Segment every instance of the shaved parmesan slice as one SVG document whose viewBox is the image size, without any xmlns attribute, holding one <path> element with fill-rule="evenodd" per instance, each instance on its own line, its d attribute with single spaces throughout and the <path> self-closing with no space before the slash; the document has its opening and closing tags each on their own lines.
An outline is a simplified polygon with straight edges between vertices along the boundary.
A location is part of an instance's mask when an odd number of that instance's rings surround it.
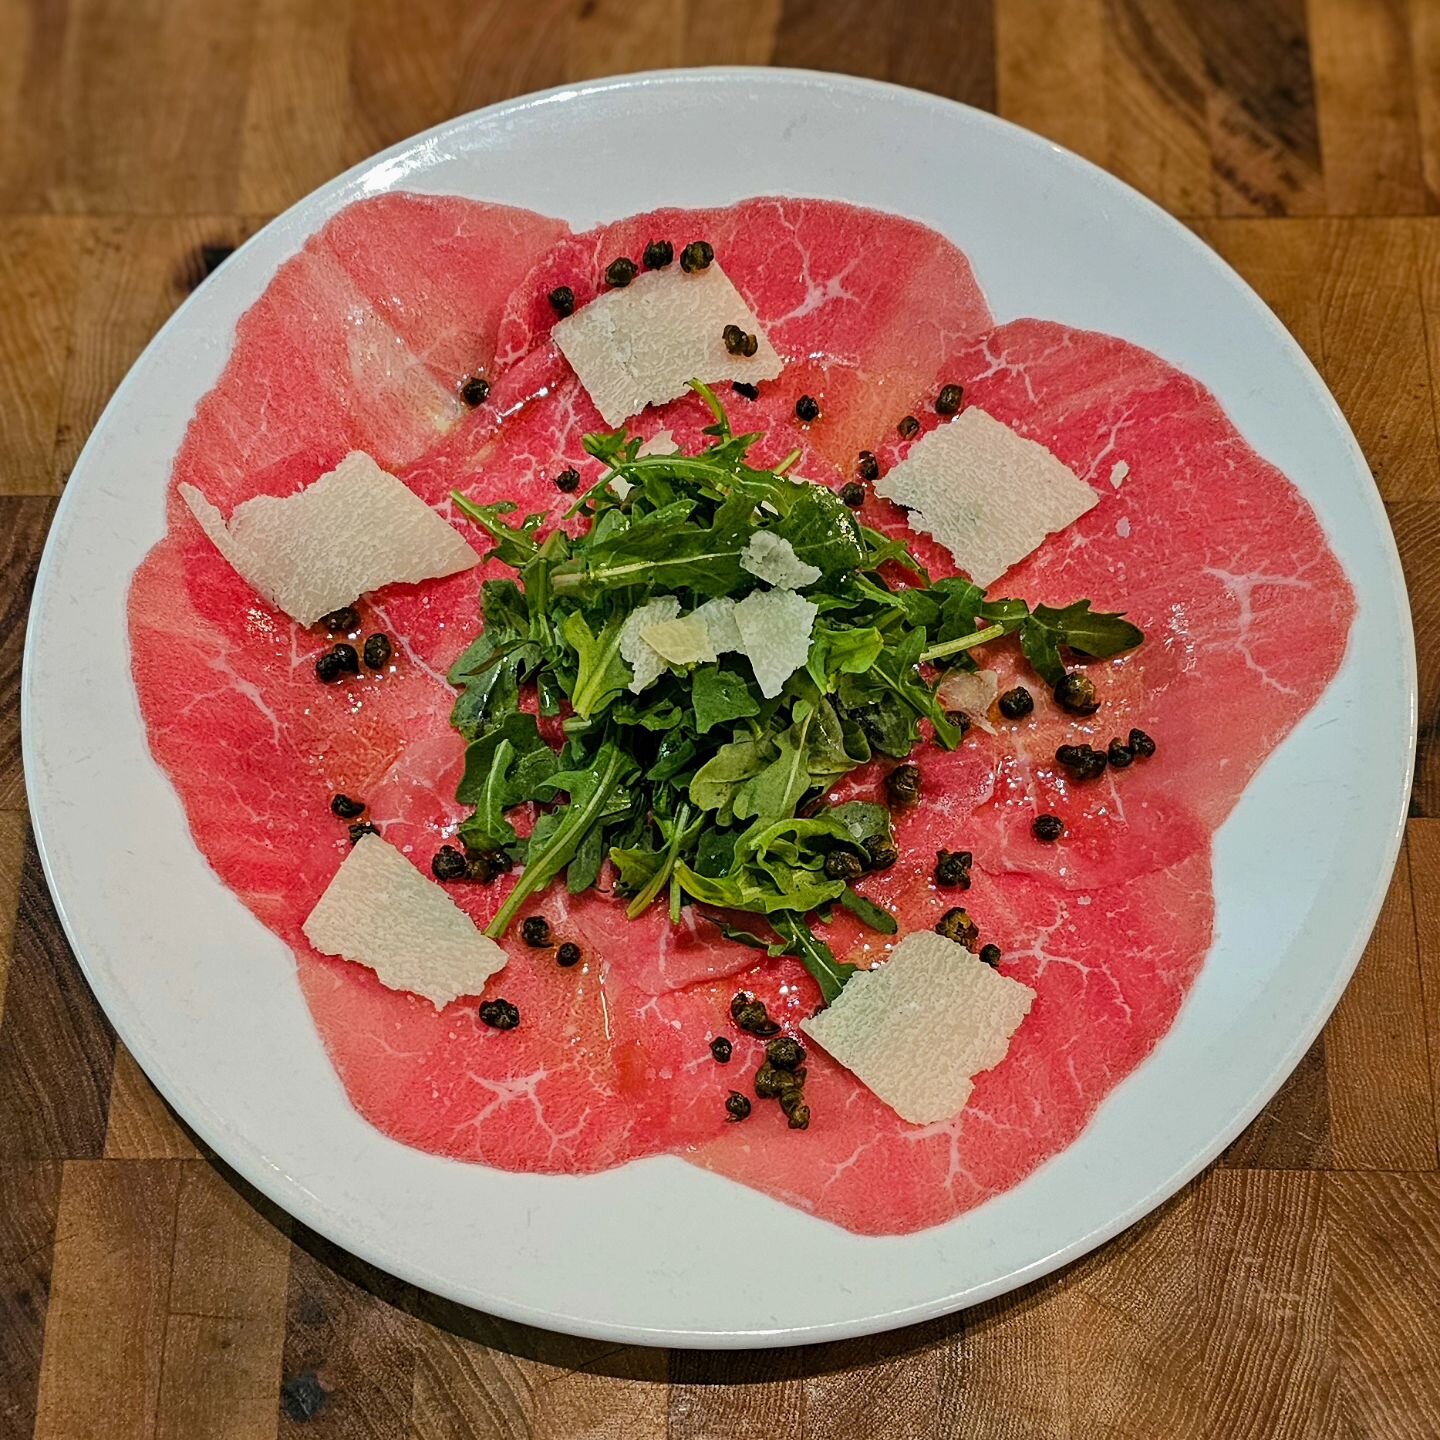
<svg viewBox="0 0 1440 1440">
<path fill-rule="evenodd" d="M 238 505 L 227 522 L 195 487 L 183 483 L 178 490 L 204 531 L 237 572 L 267 600 L 306 627 L 361 595 L 397 581 L 411 583 L 453 574 L 478 564 L 480 557 L 450 525 L 393 475 L 381 469 L 369 455 L 356 451 L 303 490 L 285 497 L 257 496 Z"/>
<path fill-rule="evenodd" d="M 672 433 L 667 429 L 662 429 L 638 448 L 636 456 L 643 457 L 657 455 L 672 455 L 679 452 Z"/>
<path fill-rule="evenodd" d="M 717 262 L 703 271 L 687 275 L 679 266 L 640 274 L 628 286 L 607 291 L 552 328 L 555 341 L 608 425 L 616 426 L 648 405 L 665 403 L 685 393 L 691 380 L 771 380 L 781 373 L 782 361 L 763 333 L 757 319 Z M 730 323 L 756 335 L 759 347 L 754 357 L 729 354 L 721 336 Z"/>
<path fill-rule="evenodd" d="M 1112 487 L 1118 489 L 1131 472 L 1127 461 L 1122 460 L 1117 461 L 1112 467 L 1109 476 L 1109 480 Z"/>
<path fill-rule="evenodd" d="M 663 596 L 649 601 L 633 610 L 621 630 L 619 645 L 621 656 L 630 667 L 634 677 L 628 688 L 633 693 L 640 693 L 657 680 L 666 670 L 666 662 L 644 638 L 644 631 L 652 626 L 676 619 L 681 609 L 679 600 L 673 596 Z"/>
<path fill-rule="evenodd" d="M 648 626 L 642 633 L 642 639 L 669 665 L 687 665 L 712 662 L 718 657 L 709 639 L 709 633 L 705 623 L 693 616 L 670 620 Z"/>
<path fill-rule="evenodd" d="M 1038 546 L 1051 533 L 1065 527 L 1098 503 L 1098 497 L 1045 447 L 1022 436 L 981 410 L 973 407 L 918 440 L 904 459 L 875 484 L 875 492 L 910 509 L 909 526 L 932 536 L 949 551 L 958 566 L 980 585 L 988 585 Z"/>
<path fill-rule="evenodd" d="M 919 1126 L 953 1118 L 969 1100 L 975 1075 L 996 1066 L 1007 1055 L 1010 1039 L 1035 1001 L 1035 991 L 984 964 L 955 942 L 929 931 L 906 935 L 882 967 L 853 975 L 830 1006 L 801 1024 L 801 1029 L 904 1119 Z"/>
<path fill-rule="evenodd" d="M 315 950 L 372 968 L 384 986 L 422 996 L 439 1010 L 460 996 L 479 995 L 489 977 L 506 965 L 506 950 L 478 930 L 442 887 L 422 874 L 403 854 L 376 834 L 365 834 L 351 849 L 304 923 L 303 931 Z"/>
<path fill-rule="evenodd" d="M 746 655 L 763 696 L 773 698 L 779 695 L 786 680 L 806 663 L 814 620 L 818 612 L 816 605 L 791 591 L 777 589 L 753 592 L 735 606 L 734 618 L 741 642 L 739 649 Z"/>
<path fill-rule="evenodd" d="M 956 670 L 946 675 L 937 688 L 937 698 L 947 711 L 960 711 L 987 733 L 995 733 L 989 718 L 989 711 L 998 693 L 998 677 L 995 672 L 983 670 L 971 671 Z"/>
<path fill-rule="evenodd" d="M 736 601 L 722 597 L 708 600 L 692 612 L 692 617 L 704 623 L 707 629 L 710 644 L 717 655 L 740 650 L 742 646 L 741 636 L 735 620 Z"/>
<path fill-rule="evenodd" d="M 822 573 L 819 568 L 799 558 L 789 540 L 761 529 L 752 535 L 741 553 L 739 563 L 748 572 L 775 586 L 787 589 L 797 590 L 818 580 Z"/>
</svg>

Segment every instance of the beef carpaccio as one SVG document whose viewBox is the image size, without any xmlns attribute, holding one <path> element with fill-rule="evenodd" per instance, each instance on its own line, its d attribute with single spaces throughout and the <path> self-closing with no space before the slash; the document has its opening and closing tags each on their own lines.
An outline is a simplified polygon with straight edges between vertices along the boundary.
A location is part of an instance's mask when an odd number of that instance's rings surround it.
<svg viewBox="0 0 1440 1440">
<path fill-rule="evenodd" d="M 577 1173 L 671 1152 L 860 1233 L 900 1233 L 939 1223 L 1013 1184 L 1074 1138 L 1107 1092 L 1144 1059 L 1172 1022 L 1211 940 L 1210 840 L 1259 764 L 1313 704 L 1341 662 L 1353 610 L 1351 591 L 1315 517 L 1290 481 L 1254 454 L 1201 385 L 1126 341 L 1028 318 L 995 325 L 965 255 L 923 225 L 832 202 L 765 198 L 714 211 L 656 211 L 576 236 L 561 222 L 494 204 L 396 194 L 350 206 L 286 264 L 239 326 L 230 363 L 194 418 L 173 468 L 167 534 L 136 573 L 129 603 L 134 675 L 153 752 L 181 795 L 196 842 L 220 877 L 295 952 L 302 992 L 354 1106 L 379 1130 L 413 1147 L 506 1169 Z M 910 930 L 930 927 L 952 902 L 931 879 L 937 850 L 967 848 L 975 859 L 966 905 L 1036 999 L 1004 1062 L 980 1076 L 964 1112 L 942 1125 L 910 1126 L 816 1047 L 809 1054 L 810 1129 L 796 1134 L 773 1106 L 731 1124 L 723 1100 L 752 1081 L 762 1048 L 729 1024 L 729 997 L 751 990 L 789 1030 L 820 1002 L 814 982 L 794 959 L 757 956 L 692 907 L 673 926 L 660 906 L 629 922 L 606 882 L 576 897 L 557 884 L 536 902 L 556 931 L 583 939 L 583 963 L 567 968 L 510 937 L 502 990 L 525 1017 L 511 1032 L 480 1024 L 475 996 L 444 1007 L 383 986 L 368 969 L 312 951 L 300 928 L 350 846 L 330 797 L 363 795 L 369 822 L 424 869 L 465 813 L 453 798 L 464 755 L 445 671 L 478 632 L 478 586 L 499 564 L 362 598 L 362 624 L 394 638 L 394 666 L 319 687 L 313 663 L 329 642 L 263 602 L 206 538 L 174 490 L 186 481 L 225 511 L 253 495 L 291 493 L 362 448 L 457 525 L 449 492 L 561 518 L 573 501 L 551 478 L 571 466 L 588 486 L 602 471 L 580 439 L 605 427 L 550 337 L 555 286 L 589 300 L 610 256 L 705 237 L 787 365 L 754 399 L 721 386 L 736 430 L 762 430 L 761 462 L 799 448 L 794 474 L 839 489 L 863 449 L 889 467 L 906 452 L 895 421 L 911 411 L 930 427 L 939 383 L 1049 449 L 1098 493 L 1099 503 L 1002 578 L 996 591 L 1060 605 L 1081 594 L 1139 624 L 1147 643 L 1100 665 L 1106 705 L 1092 720 L 1064 714 L 1042 694 L 1030 716 L 919 756 L 927 800 L 897 820 L 898 864 L 869 878 L 865 892 Z M 1124 735 L 1135 725 L 1158 737 L 1159 758 L 1081 789 L 1054 764 L 1056 744 Z M 697 449 L 711 416 L 695 396 L 641 414 L 631 429 Z M 936 576 L 956 573 L 948 553 L 908 527 L 904 510 L 869 495 L 861 518 L 905 540 Z M 883 950 L 876 936 L 839 911 L 825 935 L 837 955 L 863 963 Z M 516 880 L 453 887 L 476 922 L 489 921 Z M 880 799 L 881 767 L 872 763 L 841 781 L 844 798 Z M 1038 844 L 1028 824 L 1037 810 L 1066 814 L 1065 844 Z M 986 662 L 1010 681 L 1024 666 L 1010 640 Z M 460 383 L 482 373 L 490 385 L 481 405 L 461 403 Z M 815 396 L 822 418 L 802 425 L 794 408 L 801 393 Z M 734 1060 L 717 1065 L 709 1041 L 732 1036 Z"/>
</svg>

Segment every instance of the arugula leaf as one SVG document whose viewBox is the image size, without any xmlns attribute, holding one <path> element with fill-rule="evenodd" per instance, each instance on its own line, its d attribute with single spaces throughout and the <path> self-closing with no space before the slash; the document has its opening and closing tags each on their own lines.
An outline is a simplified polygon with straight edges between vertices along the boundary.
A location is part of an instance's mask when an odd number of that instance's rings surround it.
<svg viewBox="0 0 1440 1440">
<path fill-rule="evenodd" d="M 897 921 L 891 913 L 881 908 L 849 887 L 839 895 L 839 903 L 853 914 L 864 924 L 882 934 L 896 934 L 898 929 Z"/>
<path fill-rule="evenodd" d="M 867 842 L 892 839 L 890 811 L 884 805 L 869 802 L 853 801 L 829 808 L 829 813 L 844 829 L 854 843 L 862 849 L 866 848 Z"/>
<path fill-rule="evenodd" d="M 767 738 L 741 737 L 721 746 L 706 764 L 698 770 L 689 783 L 688 794 L 690 801 L 703 811 L 716 811 L 720 823 L 726 823 L 733 816 L 733 800 L 741 786 L 761 773 L 774 751 L 774 743 Z"/>
<path fill-rule="evenodd" d="M 778 523 L 772 526 L 773 532 L 788 541 L 800 559 L 819 568 L 824 576 L 846 575 L 864 562 L 865 554 L 859 526 L 852 511 L 827 487 L 805 482 L 787 482 L 791 490 L 800 492 Z"/>
<path fill-rule="evenodd" d="M 752 693 L 751 683 L 734 672 L 708 665 L 696 668 L 690 676 L 691 700 L 696 733 L 703 736 L 720 724 L 757 715 L 761 707 Z"/>
<path fill-rule="evenodd" d="M 543 826 L 539 822 L 527 848 L 525 866 L 514 888 L 484 932 L 492 938 L 501 938 L 529 897 L 548 885 L 568 865 L 591 830 L 604 819 L 629 807 L 632 801 L 624 792 L 621 784 L 636 767 L 613 742 L 606 742 L 594 758 L 592 769 L 557 771 L 540 791 L 552 797 L 561 790 L 569 795 L 569 803 L 541 819 L 552 823 Z"/>
<path fill-rule="evenodd" d="M 1061 609 L 1037 604 L 1022 627 L 1022 649 L 1025 629 L 1045 629 L 1053 638 L 1053 643 L 1091 658 L 1109 658 L 1139 645 L 1143 639 L 1142 632 L 1118 613 L 1092 612 L 1089 600 L 1079 600 Z"/>
<path fill-rule="evenodd" d="M 869 670 L 884 648 L 884 637 L 880 630 L 872 626 L 854 628 L 837 628 L 819 621 L 814 627 L 811 648 L 806 669 L 816 685 L 823 691 L 834 690 L 841 674 L 862 674 Z"/>
<path fill-rule="evenodd" d="M 786 942 L 786 953 L 797 955 L 820 989 L 824 1003 L 828 1005 L 834 1002 L 846 982 L 857 970 L 856 966 L 838 961 L 827 944 L 817 939 L 801 917 L 781 914 L 773 917 L 771 922 L 774 929 Z"/>
<path fill-rule="evenodd" d="M 568 615 L 562 626 L 563 638 L 579 659 L 579 669 L 570 700 L 576 714 L 587 719 L 603 710 L 614 697 L 627 689 L 634 676 L 620 654 L 620 636 L 628 615 L 616 612 L 606 623 L 598 636 L 593 633 L 580 611 Z"/>
</svg>

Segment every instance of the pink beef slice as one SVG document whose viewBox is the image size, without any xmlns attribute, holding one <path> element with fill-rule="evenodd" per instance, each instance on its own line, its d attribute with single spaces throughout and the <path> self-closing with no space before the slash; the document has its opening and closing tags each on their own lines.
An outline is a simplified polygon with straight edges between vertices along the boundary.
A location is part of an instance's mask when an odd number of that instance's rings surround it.
<svg viewBox="0 0 1440 1440">
<path fill-rule="evenodd" d="M 312 662 L 329 640 L 298 628 L 257 598 L 200 533 L 187 511 L 172 503 L 170 532 L 137 571 L 129 600 L 133 668 L 153 751 L 177 787 L 198 845 L 224 882 L 295 951 L 300 979 L 324 1041 L 359 1110 L 384 1132 L 443 1153 L 509 1167 L 574 1171 L 612 1165 L 667 1142 L 646 1099 L 650 1078 L 637 1064 L 643 1000 L 598 963 L 581 974 L 561 972 L 549 953 L 520 953 L 503 974 L 503 984 L 531 1023 L 503 1037 L 478 1024 L 472 997 L 441 1012 L 415 997 L 386 990 L 364 968 L 319 956 L 306 945 L 299 928 L 345 853 L 345 827 L 327 809 L 335 791 L 363 797 L 382 833 L 423 867 L 458 818 L 452 797 L 463 747 L 446 722 L 452 699 L 442 668 L 474 634 L 479 571 L 428 587 L 394 586 L 361 604 L 363 629 L 387 628 L 398 648 L 390 671 L 327 688 L 315 681 Z M 485 447 L 496 420 L 486 409 L 464 418 L 429 400 L 443 390 L 421 353 L 363 300 L 336 258 L 328 231 L 288 265 L 240 326 L 231 363 L 192 424 L 172 479 L 192 479 L 226 510 L 251 494 L 293 492 L 353 446 L 369 446 L 395 467 L 431 449 L 416 469 L 416 491 L 441 504 L 440 485 Z M 494 334 L 505 293 L 488 286 L 478 250 L 466 321 L 449 317 L 435 335 Z M 345 217 L 346 248 L 364 249 L 368 214 L 372 249 L 389 243 L 394 207 Z M 482 923 L 501 900 L 501 886 L 459 888 L 458 897 Z M 519 365 L 497 380 L 497 396 L 537 382 Z M 535 216 L 528 264 L 559 228 Z M 642 1054 L 664 1069 L 672 1032 L 648 1041 Z M 357 358 L 347 326 L 380 346 Z M 479 205 L 467 233 L 483 233 L 491 207 Z M 506 211 L 503 229 L 510 245 L 523 218 Z M 420 207 L 450 234 L 455 217 Z"/>
<path fill-rule="evenodd" d="M 813 1115 L 808 1131 L 792 1132 L 774 1102 L 756 1101 L 751 1118 L 690 1151 L 685 1158 L 852 1231 L 874 1235 L 907 1233 L 943 1222 L 1018 1183 L 1077 1136 L 1104 1097 L 1148 1055 L 1171 1024 L 1211 942 L 1212 906 L 1208 855 L 1201 851 L 1170 870 L 1152 872 L 1126 885 L 1072 892 L 1023 875 L 979 875 L 967 899 L 986 939 L 1003 946 L 1002 972 L 1032 986 L 1038 995 L 1001 1064 L 978 1077 L 969 1103 L 957 1118 L 929 1127 L 910 1126 L 808 1041 L 805 1095 Z M 735 1057 L 724 1082 L 750 1094 L 763 1046 L 727 1022 L 726 1006 L 738 985 L 760 996 L 788 1032 L 816 1007 L 819 994 L 796 962 L 784 959 L 723 983 L 698 986 L 658 1000 L 698 1040 L 710 1028 L 735 1038 Z M 923 883 L 903 907 L 921 923 L 951 903 Z M 702 1072 L 690 1083 L 696 1107 L 709 1105 L 715 1080 Z"/>
<path fill-rule="evenodd" d="M 966 400 L 1048 447 L 1101 496 L 1097 506 L 994 583 L 989 593 L 1058 605 L 1089 597 L 1097 610 L 1121 610 L 1146 633 L 1145 644 L 1124 657 L 1087 666 L 1104 703 L 1094 718 L 1080 719 L 1058 710 L 1010 641 L 988 648 L 981 662 L 1000 670 L 1002 687 L 1023 682 L 1037 698 L 1035 714 L 1019 723 L 996 719 L 997 736 L 972 736 L 995 770 L 994 794 L 964 829 L 965 845 L 985 868 L 1035 873 L 1081 888 L 1172 865 L 1205 846 L 1261 763 L 1318 698 L 1342 662 L 1354 610 L 1353 592 L 1312 510 L 1291 481 L 1252 450 L 1205 388 L 1151 353 L 1116 338 L 1023 319 L 997 328 L 955 356 L 949 371 L 965 382 Z M 1149 732 L 1159 748 L 1156 757 L 1090 783 L 1072 784 L 1053 760 L 1057 745 L 1126 738 L 1133 726 Z M 879 528 L 906 537 L 937 574 L 956 573 L 948 554 L 910 530 L 898 508 L 871 500 L 864 517 Z M 1061 816 L 1068 829 L 1059 844 L 1043 845 L 1030 836 L 1030 820 L 1046 811 Z M 904 450 L 897 443 L 882 456 L 888 469 Z"/>
<path fill-rule="evenodd" d="M 915 221 L 836 201 L 771 197 L 748 200 L 723 209 L 661 210 L 608 224 L 558 243 L 517 290 L 500 330 L 499 354 L 510 360 L 538 346 L 556 319 L 547 294 L 560 284 L 572 288 L 577 309 L 597 294 L 608 262 L 624 254 L 640 264 L 648 240 L 671 240 L 677 268 L 682 247 L 691 240 L 708 239 L 724 269 L 753 309 L 787 366 L 779 380 L 761 385 L 762 402 L 735 401 L 735 430 L 793 424 L 795 400 L 804 392 L 819 400 L 823 416 L 806 430 L 812 447 L 848 474 L 858 450 L 892 427 L 954 349 L 991 324 L 990 313 L 966 257 L 944 237 Z"/>
</svg>

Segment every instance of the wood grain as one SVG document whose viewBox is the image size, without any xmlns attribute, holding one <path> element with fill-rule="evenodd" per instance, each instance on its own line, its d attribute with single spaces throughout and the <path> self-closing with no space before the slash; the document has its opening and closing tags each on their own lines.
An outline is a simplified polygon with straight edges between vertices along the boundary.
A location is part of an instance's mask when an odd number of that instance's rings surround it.
<svg viewBox="0 0 1440 1440">
<path fill-rule="evenodd" d="M 80 222 L 50 217 L 26 217 L 0 220 L 0 373 L 15 378 L 0 389 L 0 494 L 47 494 L 54 488 L 49 460 L 58 423 L 67 359 L 67 345 L 75 305 Z"/>
<path fill-rule="evenodd" d="M 762 1435 L 808 1440 L 1425 1438 L 1440 1434 L 1440 487 L 1440 5 L 1433 0 L 1144 0 L 530 0 L 261 0 L 245 5 L 137 0 L 0 1 L 0 1001 L 0 1439 L 363 1436 L 431 1440 L 721 1440 Z M 63 941 L 27 830 L 18 740 L 19 661 L 29 591 L 56 497 L 102 405 L 148 339 L 222 251 L 344 166 L 452 114 L 537 88 L 654 65 L 794 64 L 897 81 L 998 111 L 1108 168 L 1186 220 L 1257 288 L 1313 359 L 1353 424 L 1391 516 L 1416 618 L 1422 730 L 1405 859 L 1352 988 L 1295 1073 L 1216 1166 L 1127 1233 L 1064 1271 L 965 1313 L 879 1338 L 778 1353 L 668 1353 L 544 1334 L 421 1295 L 296 1228 L 195 1145 L 109 1030 Z"/>
<path fill-rule="evenodd" d="M 1308 0 L 1309 26 L 1329 213 L 1339 215 L 1411 215 L 1427 211 L 1408 9 L 1405 0 Z"/>
<path fill-rule="evenodd" d="M 1436 1163 L 1436 1136 L 1427 1049 L 1426 1020 L 1407 852 L 1403 852 L 1377 925 L 1351 983 L 1325 1029 L 1332 1164 L 1339 1169 L 1429 1169 Z"/>
<path fill-rule="evenodd" d="M 35 1429 L 36 1440 L 149 1440 L 155 1429 L 159 1401 L 177 1207 L 183 1178 L 175 1162 L 76 1162 L 66 1164 L 60 1192 L 53 1270 Z"/>
</svg>

